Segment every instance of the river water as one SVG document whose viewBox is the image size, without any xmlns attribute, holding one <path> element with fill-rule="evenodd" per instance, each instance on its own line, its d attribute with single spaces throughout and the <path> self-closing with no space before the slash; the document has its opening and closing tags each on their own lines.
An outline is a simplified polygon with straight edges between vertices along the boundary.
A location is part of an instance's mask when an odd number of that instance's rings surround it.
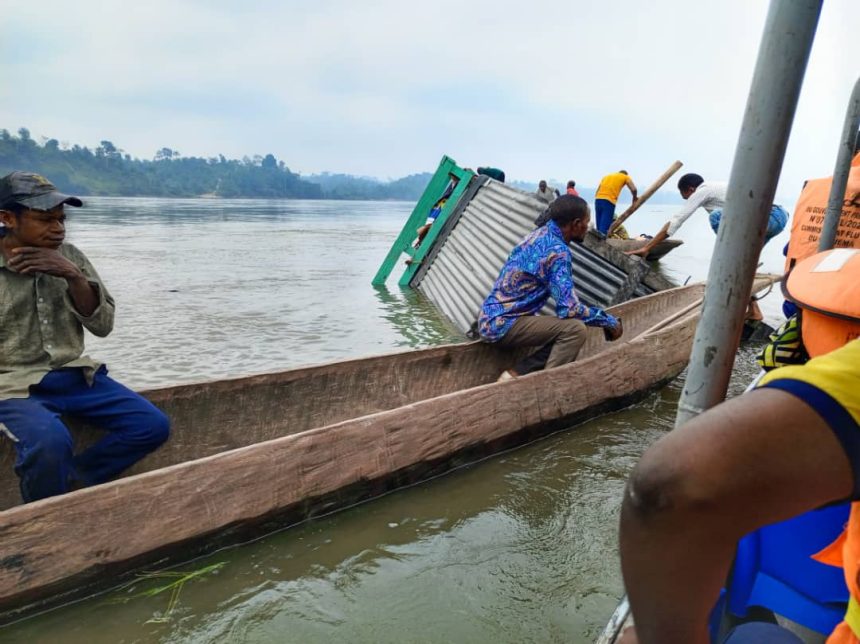
<svg viewBox="0 0 860 644">
<path fill-rule="evenodd" d="M 172 606 L 169 593 L 135 596 L 166 581 L 150 580 L 1 628 L 0 641 L 89 643 L 112 642 L 590 642 L 599 632 L 623 592 L 616 548 L 616 522 L 625 478 L 643 450 L 671 427 L 682 382 L 678 380 L 639 404 L 448 475 L 177 568 L 185 572 L 220 563 L 218 569 L 185 583 Z M 107 362 L 113 375 L 136 389 L 218 379 L 395 350 L 457 341 L 461 338 L 417 293 L 372 288 L 370 281 L 413 206 L 402 202 L 123 199 L 91 198 L 84 209 L 70 213 L 68 240 L 85 250 L 117 301 L 116 329 L 107 339 L 88 338 L 88 353 Z M 661 270 L 678 282 L 705 278 L 714 238 L 701 211 L 680 232 L 686 243 L 663 260 Z M 653 233 L 673 210 L 671 206 L 644 206 L 627 228 Z M 762 271 L 780 272 L 785 232 L 765 248 Z M 742 350 L 732 387 L 736 393 L 755 371 L 750 350 Z M 771 323 L 779 316 L 779 296 L 774 292 L 762 306 Z"/>
</svg>

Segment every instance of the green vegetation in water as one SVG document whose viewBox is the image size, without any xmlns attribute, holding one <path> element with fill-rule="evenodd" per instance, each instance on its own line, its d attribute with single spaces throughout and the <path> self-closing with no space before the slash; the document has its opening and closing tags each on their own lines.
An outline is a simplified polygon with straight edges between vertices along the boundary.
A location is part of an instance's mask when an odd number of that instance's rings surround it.
<svg viewBox="0 0 860 644">
<path fill-rule="evenodd" d="M 193 571 L 173 571 L 169 570 L 161 571 L 144 572 L 136 575 L 134 580 L 123 586 L 119 590 L 127 588 L 142 581 L 157 580 L 165 582 L 141 592 L 122 597 L 116 597 L 107 601 L 111 604 L 124 603 L 137 599 L 152 597 L 170 591 L 170 595 L 166 609 L 161 616 L 152 618 L 146 623 L 160 623 L 169 622 L 172 614 L 178 602 L 180 593 L 185 583 L 217 571 L 227 563 L 222 561 L 204 567 Z"/>
<path fill-rule="evenodd" d="M 79 195 L 174 197 L 268 198 L 391 200 L 418 200 L 431 175 L 423 173 L 385 182 L 367 177 L 325 173 L 304 178 L 292 171 L 272 154 L 230 160 L 221 155 L 207 158 L 182 156 L 180 152 L 166 147 L 157 150 L 152 160 L 134 158 L 110 141 L 104 140 L 94 149 L 45 137 L 40 145 L 33 139 L 28 129 L 21 127 L 17 137 L 5 129 L 0 129 L 0 176 L 15 170 L 34 171 L 46 176 L 63 191 Z"/>
</svg>

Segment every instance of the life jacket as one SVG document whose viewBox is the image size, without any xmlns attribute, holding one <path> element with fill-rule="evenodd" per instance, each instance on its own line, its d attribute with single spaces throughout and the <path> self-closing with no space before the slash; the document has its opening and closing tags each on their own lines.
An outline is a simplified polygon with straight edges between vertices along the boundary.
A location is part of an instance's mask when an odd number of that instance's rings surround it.
<svg viewBox="0 0 860 644">
<path fill-rule="evenodd" d="M 796 263 L 818 252 L 818 245 L 832 183 L 832 177 L 808 180 L 802 191 L 794 211 L 791 228 L 791 235 L 786 255 L 785 272 L 788 273 Z M 842 213 L 837 231 L 835 247 L 860 248 L 860 154 L 856 154 L 852 162 L 843 203 Z"/>
<path fill-rule="evenodd" d="M 839 248 L 814 255 L 803 260 L 794 266 L 783 286 L 786 297 L 800 308 L 801 332 L 804 347 L 811 358 L 821 355 L 843 346 L 860 335 L 860 249 Z"/>
<path fill-rule="evenodd" d="M 783 285 L 785 296 L 799 306 L 802 341 L 810 357 L 823 355 L 842 347 L 860 336 L 860 248 L 837 248 L 800 259 L 794 266 Z M 845 532 L 835 542 L 813 557 L 820 562 L 844 568 L 846 583 L 850 592 L 849 605 L 843 622 L 839 624 L 827 640 L 827 644 L 860 644 L 860 503 L 854 502 Z"/>
<path fill-rule="evenodd" d="M 858 600 L 860 596 L 860 589 L 857 578 L 860 559 L 860 503 L 852 503 L 848 524 L 842 534 L 832 543 L 812 557 L 821 563 L 845 569 L 845 580 L 849 590 L 849 603 L 844 619 L 828 637 L 826 644 L 858 644 L 860 640 L 860 604 Z"/>
</svg>

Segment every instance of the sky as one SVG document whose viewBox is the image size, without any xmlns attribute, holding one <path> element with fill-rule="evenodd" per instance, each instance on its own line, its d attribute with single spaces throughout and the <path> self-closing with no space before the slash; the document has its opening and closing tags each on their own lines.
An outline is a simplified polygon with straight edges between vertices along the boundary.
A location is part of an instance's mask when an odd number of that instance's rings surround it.
<svg viewBox="0 0 860 644">
<path fill-rule="evenodd" d="M 0 32 L 0 128 L 28 127 L 36 141 L 42 136 L 93 147 L 105 138 L 134 156 L 152 159 L 156 150 L 167 146 L 187 156 L 249 156 L 271 153 L 302 175 L 328 170 L 386 179 L 434 169 L 445 153 L 467 168 L 488 165 L 503 168 L 511 180 L 576 179 L 578 186 L 595 186 L 603 174 L 625 168 L 641 187 L 649 184 L 676 159 L 709 180 L 728 180 L 769 1 L 765 0 L 614 0 L 451 1 L 347 0 L 149 0 L 145 3 L 115 0 L 5 0 Z M 860 72 L 860 0 L 825 0 L 777 193 L 779 197 L 795 199 L 805 178 L 831 175 L 850 91 Z"/>
</svg>

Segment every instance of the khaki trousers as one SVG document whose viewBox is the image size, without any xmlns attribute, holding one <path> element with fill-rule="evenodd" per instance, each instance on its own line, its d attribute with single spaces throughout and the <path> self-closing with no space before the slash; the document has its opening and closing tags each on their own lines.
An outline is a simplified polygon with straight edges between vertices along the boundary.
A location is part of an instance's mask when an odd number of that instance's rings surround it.
<svg viewBox="0 0 860 644">
<path fill-rule="evenodd" d="M 518 318 L 513 325 L 497 344 L 504 347 L 520 347 L 537 346 L 542 348 L 516 366 L 515 370 L 520 376 L 540 368 L 534 365 L 528 366 L 531 357 L 545 356 L 548 350 L 548 357 L 544 368 L 552 368 L 574 361 L 586 339 L 586 325 L 579 320 L 569 318 L 565 319 L 541 315 L 531 315 Z"/>
</svg>

